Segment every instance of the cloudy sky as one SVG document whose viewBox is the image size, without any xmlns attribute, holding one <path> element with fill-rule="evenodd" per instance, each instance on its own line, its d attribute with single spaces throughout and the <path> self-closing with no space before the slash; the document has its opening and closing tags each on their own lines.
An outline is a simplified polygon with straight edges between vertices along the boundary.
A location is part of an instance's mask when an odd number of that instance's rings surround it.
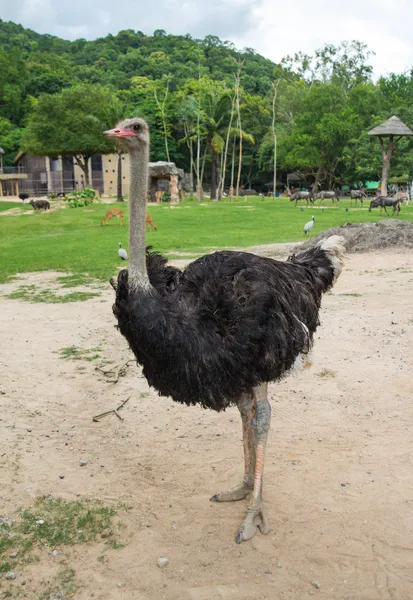
<svg viewBox="0 0 413 600">
<path fill-rule="evenodd" d="M 342 41 L 355 39 L 365 42 L 376 54 L 372 61 L 376 75 L 405 71 L 413 66 L 413 2 L 409 0 L 259 0 L 158 0 L 158 2 L 145 0 L 0 0 L 0 19 L 12 20 L 41 33 L 50 33 L 68 39 L 80 37 L 91 39 L 130 28 L 150 34 L 156 29 L 165 29 L 168 33 L 181 34 L 189 33 L 194 37 L 203 37 L 210 34 L 232 41 L 238 48 L 251 47 L 272 60 L 279 61 L 283 56 L 299 51 L 309 52 L 328 43 L 337 44 Z"/>
</svg>

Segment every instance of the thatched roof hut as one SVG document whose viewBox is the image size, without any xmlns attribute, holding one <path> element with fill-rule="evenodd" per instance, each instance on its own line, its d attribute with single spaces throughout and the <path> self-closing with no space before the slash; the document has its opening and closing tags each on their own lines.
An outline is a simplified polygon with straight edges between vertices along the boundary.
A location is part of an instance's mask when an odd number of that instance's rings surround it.
<svg viewBox="0 0 413 600">
<path fill-rule="evenodd" d="M 374 128 L 368 132 L 369 135 L 376 136 L 378 139 L 382 153 L 383 161 L 382 173 L 381 194 L 386 197 L 387 194 L 387 184 L 389 175 L 390 161 L 392 153 L 398 140 L 405 136 L 413 136 L 413 131 L 396 116 L 392 116 L 390 119 Z M 384 138 L 388 138 L 388 142 L 387 147 L 385 147 Z"/>
<path fill-rule="evenodd" d="M 383 123 L 369 131 L 368 134 L 374 136 L 380 136 L 385 137 L 392 136 L 396 137 L 401 136 L 413 136 L 413 131 L 408 128 L 397 116 L 393 116 Z"/>
</svg>

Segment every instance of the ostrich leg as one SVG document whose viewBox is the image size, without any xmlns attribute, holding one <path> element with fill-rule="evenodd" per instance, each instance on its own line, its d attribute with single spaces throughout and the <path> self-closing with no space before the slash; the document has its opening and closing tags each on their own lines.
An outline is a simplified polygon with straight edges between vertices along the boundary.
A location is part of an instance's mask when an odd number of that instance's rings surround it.
<svg viewBox="0 0 413 600">
<path fill-rule="evenodd" d="M 253 441 L 255 448 L 255 462 L 253 491 L 245 520 L 238 531 L 236 537 L 237 544 L 252 538 L 255 534 L 258 527 L 263 534 L 269 533 L 270 527 L 262 501 L 263 475 L 264 459 L 267 440 L 271 417 L 271 407 L 267 397 L 267 383 L 253 389 L 254 413 L 251 424 L 253 437 Z"/>
<path fill-rule="evenodd" d="M 252 491 L 252 495 L 247 515 L 236 536 L 236 542 L 240 543 L 249 539 L 256 533 L 257 527 L 265 535 L 271 530 L 262 502 L 263 469 L 265 449 L 270 426 L 271 408 L 267 398 L 267 383 L 253 389 L 252 394 L 242 394 L 237 403 L 242 416 L 245 471 L 242 483 L 228 490 L 215 495 L 210 499 L 220 502 L 236 501 L 243 499 Z"/>
<path fill-rule="evenodd" d="M 254 476 L 255 450 L 252 429 L 252 421 L 254 414 L 254 396 L 250 393 L 242 393 L 237 400 L 237 405 L 241 414 L 243 434 L 244 462 L 244 477 L 241 483 L 228 490 L 220 492 L 212 496 L 211 500 L 219 502 L 228 502 L 242 500 L 253 490 Z"/>
</svg>

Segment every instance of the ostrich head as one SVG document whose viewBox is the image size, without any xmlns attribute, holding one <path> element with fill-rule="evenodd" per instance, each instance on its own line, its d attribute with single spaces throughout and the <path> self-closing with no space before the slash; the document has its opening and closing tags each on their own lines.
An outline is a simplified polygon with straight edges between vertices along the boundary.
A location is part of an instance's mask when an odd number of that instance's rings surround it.
<svg viewBox="0 0 413 600">
<path fill-rule="evenodd" d="M 105 131 L 104 135 L 115 139 L 119 146 L 120 146 L 126 151 L 131 151 L 143 145 L 149 145 L 149 128 L 146 122 L 142 118 L 137 117 L 123 120 L 117 124 L 115 128 Z"/>
</svg>

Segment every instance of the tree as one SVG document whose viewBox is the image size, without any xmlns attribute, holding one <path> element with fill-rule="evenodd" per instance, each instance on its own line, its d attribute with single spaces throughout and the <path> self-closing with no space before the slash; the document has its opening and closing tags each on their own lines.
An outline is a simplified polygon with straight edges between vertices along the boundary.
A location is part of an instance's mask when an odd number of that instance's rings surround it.
<svg viewBox="0 0 413 600">
<path fill-rule="evenodd" d="M 154 97 L 161 119 L 163 128 L 163 132 L 165 145 L 166 160 L 171 163 L 170 158 L 168 143 L 168 137 L 170 134 L 170 127 L 168 122 L 167 113 L 167 103 L 169 91 L 169 85 L 170 81 L 169 78 L 165 78 L 165 86 L 162 90 L 163 99 L 159 99 L 160 89 L 161 86 L 164 82 L 157 82 L 152 84 L 152 89 Z"/>
<path fill-rule="evenodd" d="M 314 187 L 315 192 L 322 181 L 330 189 L 336 182 L 337 170 L 343 160 L 343 151 L 347 144 L 359 131 L 359 120 L 349 104 L 347 95 L 343 94 L 338 86 L 328 84 L 313 84 L 303 104 L 302 111 L 295 117 L 291 131 L 291 135 L 283 138 L 284 149 L 285 153 L 284 164 L 285 168 L 298 168 L 311 174 L 315 178 Z"/>
<path fill-rule="evenodd" d="M 110 89 L 94 85 L 76 85 L 57 94 L 51 95 L 42 95 L 35 106 L 22 139 L 22 149 L 35 154 L 51 156 L 64 155 L 73 155 L 75 162 L 83 171 L 86 188 L 90 185 L 89 172 L 89 161 L 92 155 L 99 153 L 107 153 L 113 151 L 113 144 L 103 136 L 102 123 L 106 122 L 107 116 L 114 101 L 115 95 Z"/>
<path fill-rule="evenodd" d="M 312 83 L 314 82 L 331 83 L 345 90 L 349 89 L 362 83 L 366 83 L 370 80 L 373 69 L 369 61 L 374 52 L 370 51 L 364 43 L 357 41 L 344 41 L 337 46 L 327 44 L 312 55 L 299 52 L 292 56 L 285 57 L 282 62 L 282 66 L 290 72 L 297 73 L 299 77 Z"/>
<path fill-rule="evenodd" d="M 19 148 L 20 141 L 22 133 L 22 130 L 14 125 L 8 120 L 0 117 L 0 144 L 5 152 L 3 159 L 3 164 L 6 165 L 11 164 L 13 159 L 17 153 Z"/>
<path fill-rule="evenodd" d="M 275 122 L 276 124 L 276 103 L 279 81 L 273 82 L 273 89 L 272 112 L 272 118 L 271 129 L 273 137 L 274 151 L 274 162 L 273 185 L 273 196 L 276 197 L 276 188 L 277 166 L 277 138 L 276 127 Z"/>
</svg>

